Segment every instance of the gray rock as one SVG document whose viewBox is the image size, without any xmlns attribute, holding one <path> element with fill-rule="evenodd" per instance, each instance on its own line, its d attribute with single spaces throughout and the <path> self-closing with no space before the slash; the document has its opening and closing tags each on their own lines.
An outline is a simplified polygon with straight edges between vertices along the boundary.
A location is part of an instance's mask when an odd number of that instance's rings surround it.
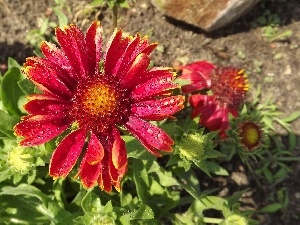
<svg viewBox="0 0 300 225">
<path fill-rule="evenodd" d="M 164 14 L 168 16 L 195 26 L 199 27 L 204 30 L 208 32 L 215 30 L 224 26 L 232 22 L 237 19 L 246 12 L 250 10 L 255 4 L 262 0 L 151 0 L 153 5 L 154 5 Z"/>
</svg>

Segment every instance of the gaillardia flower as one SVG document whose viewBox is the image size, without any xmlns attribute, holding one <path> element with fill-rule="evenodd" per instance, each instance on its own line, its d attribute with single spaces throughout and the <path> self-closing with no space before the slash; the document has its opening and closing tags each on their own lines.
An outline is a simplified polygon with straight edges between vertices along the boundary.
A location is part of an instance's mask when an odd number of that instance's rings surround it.
<svg viewBox="0 0 300 225">
<path fill-rule="evenodd" d="M 24 146 L 30 146 L 42 144 L 61 134 L 69 128 L 73 128 L 69 134 L 60 142 L 52 156 L 50 164 L 50 175 L 55 178 L 67 176 L 82 153 L 82 158 L 77 176 L 81 179 L 84 186 L 88 188 L 98 183 L 101 189 L 110 192 L 113 186 L 120 191 L 120 181 L 127 171 L 127 155 L 124 142 L 117 127 L 123 126 L 144 145 L 149 152 L 157 156 L 161 156 L 158 150 L 170 152 L 173 141 L 164 131 L 148 122 L 148 120 L 161 120 L 167 118 L 183 108 L 184 96 L 170 96 L 170 90 L 179 87 L 173 81 L 176 75 L 170 72 L 169 68 L 159 67 L 148 69 L 150 61 L 149 54 L 153 51 L 157 44 L 149 44 L 147 37 L 140 37 L 137 33 L 135 37 L 122 37 L 122 31 L 118 29 L 115 30 L 106 47 L 106 51 L 102 55 L 102 39 L 100 22 L 95 21 L 84 35 L 77 26 L 72 24 L 62 29 L 56 28 L 56 36 L 61 48 L 47 42 L 41 43 L 41 50 L 45 58 L 31 57 L 26 60 L 23 70 L 26 75 L 42 92 L 28 96 L 29 102 L 23 107 L 30 114 L 22 118 L 21 122 L 14 127 L 16 134 L 25 138 L 19 143 Z"/>
<path fill-rule="evenodd" d="M 235 117 L 238 115 L 238 108 L 245 98 L 249 86 L 247 77 L 244 73 L 244 70 L 240 70 L 233 67 L 218 67 L 211 63 L 204 61 L 199 61 L 180 67 L 182 71 L 181 79 L 189 80 L 191 83 L 182 87 L 182 91 L 185 93 L 195 92 L 189 97 L 189 102 L 193 109 L 192 116 L 194 118 L 200 115 L 199 123 L 211 131 L 219 130 L 220 137 L 223 138 L 227 136 L 225 131 L 229 128 L 229 112 Z M 210 91 L 211 94 L 196 93 L 195 91 Z"/>
<path fill-rule="evenodd" d="M 247 151 L 252 152 L 262 147 L 263 133 L 262 129 L 260 127 L 256 122 L 252 121 L 246 121 L 239 124 L 238 125 L 238 136 L 240 140 L 240 143 L 243 149 Z"/>
</svg>

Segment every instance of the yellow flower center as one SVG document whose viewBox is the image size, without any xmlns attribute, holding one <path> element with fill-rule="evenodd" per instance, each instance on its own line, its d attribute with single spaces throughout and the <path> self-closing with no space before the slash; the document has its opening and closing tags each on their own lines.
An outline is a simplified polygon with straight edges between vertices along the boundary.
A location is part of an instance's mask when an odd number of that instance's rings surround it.
<svg viewBox="0 0 300 225">
<path fill-rule="evenodd" d="M 231 107 L 237 109 L 242 101 L 243 102 L 246 96 L 249 87 L 247 75 L 244 72 L 244 70 L 239 70 L 235 68 L 231 67 L 219 67 L 214 69 L 211 77 L 211 89 L 214 95 L 216 95 L 218 100 L 222 103 L 228 104 L 230 108 Z"/>
<path fill-rule="evenodd" d="M 252 144 L 252 145 L 256 143 L 259 137 L 259 134 L 257 129 L 253 127 L 249 127 L 249 128 L 245 130 L 245 138 L 247 138 L 247 141 L 250 143 L 248 144 Z"/>
<path fill-rule="evenodd" d="M 83 94 L 82 101 L 85 111 L 91 115 L 97 116 L 101 116 L 109 114 L 113 112 L 116 108 L 118 104 L 118 93 L 110 86 L 106 84 L 94 84 L 96 85 L 87 88 Z"/>
<path fill-rule="evenodd" d="M 126 90 L 119 88 L 118 83 L 113 80 L 113 78 L 107 78 L 103 76 L 97 77 L 91 77 L 86 80 L 79 83 L 76 91 L 72 100 L 73 104 L 70 113 L 80 128 L 84 127 L 92 130 L 97 133 L 108 131 L 113 125 L 119 124 L 126 123 L 128 119 L 130 111 L 131 101 L 130 95 L 128 94 Z"/>
<path fill-rule="evenodd" d="M 242 144 L 249 150 L 253 150 L 258 147 L 261 140 L 261 133 L 260 129 L 256 123 L 249 121 L 242 124 L 241 125 L 239 131 L 240 135 L 242 139 L 241 140 Z"/>
</svg>

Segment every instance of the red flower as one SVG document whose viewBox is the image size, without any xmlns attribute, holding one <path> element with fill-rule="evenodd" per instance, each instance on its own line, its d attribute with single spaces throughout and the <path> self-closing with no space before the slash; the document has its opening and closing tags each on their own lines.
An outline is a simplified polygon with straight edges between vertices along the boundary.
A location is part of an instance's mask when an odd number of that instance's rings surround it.
<svg viewBox="0 0 300 225">
<path fill-rule="evenodd" d="M 163 120 L 183 108 L 184 96 L 167 96 L 170 90 L 179 87 L 172 81 L 176 78 L 168 69 L 163 67 L 148 69 L 150 61 L 149 54 L 153 51 L 157 44 L 149 44 L 146 37 L 141 38 L 138 34 L 134 37 L 122 37 L 122 31 L 117 29 L 110 39 L 102 59 L 102 41 L 100 22 L 94 22 L 84 35 L 77 26 L 72 24 L 63 29 L 56 28 L 56 36 L 61 49 L 50 43 L 42 42 L 41 49 L 46 58 L 29 57 L 24 65 L 24 72 L 43 93 L 29 96 L 29 101 L 24 107 L 29 115 L 22 118 L 22 121 L 15 126 L 15 134 L 25 137 L 20 144 L 24 146 L 30 146 L 42 144 L 52 139 L 71 127 L 74 130 L 61 141 L 52 156 L 50 164 L 50 175 L 55 178 L 67 176 L 78 159 L 87 142 L 87 146 L 80 164 L 78 175 L 84 186 L 88 188 L 98 183 L 101 189 L 110 192 L 113 185 L 119 192 L 120 188 L 120 181 L 127 171 L 127 155 L 124 142 L 121 138 L 118 126 L 123 126 L 135 136 L 145 147 L 148 151 L 157 156 L 161 156 L 157 150 L 166 151 L 172 151 L 173 140 L 162 130 L 151 124 L 145 120 Z M 100 63 L 103 59 L 104 63 Z"/>
<path fill-rule="evenodd" d="M 225 131 L 229 128 L 229 112 L 235 117 L 238 115 L 238 108 L 243 100 L 244 100 L 248 89 L 248 80 L 243 70 L 239 70 L 232 67 L 217 67 L 213 64 L 205 61 L 199 61 L 181 67 L 182 73 L 181 78 L 184 79 L 189 80 L 191 83 L 182 87 L 182 91 L 185 93 L 190 93 L 199 90 L 203 91 L 208 90 L 212 91 L 212 95 L 196 93 L 190 96 L 189 99 L 190 105 L 193 107 L 192 116 L 194 118 L 200 115 L 200 123 L 211 131 L 219 130 L 219 135 L 223 138 L 227 136 Z"/>
</svg>

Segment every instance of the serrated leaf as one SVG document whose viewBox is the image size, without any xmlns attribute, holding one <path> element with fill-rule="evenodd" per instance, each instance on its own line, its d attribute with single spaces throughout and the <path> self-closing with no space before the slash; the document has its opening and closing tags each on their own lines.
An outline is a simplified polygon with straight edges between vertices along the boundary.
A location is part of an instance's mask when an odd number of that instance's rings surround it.
<svg viewBox="0 0 300 225">
<path fill-rule="evenodd" d="M 21 111 L 18 107 L 18 103 L 21 98 L 21 97 L 25 97 L 23 92 L 19 87 L 17 83 L 19 81 L 23 78 L 24 78 L 24 75 L 22 75 L 19 69 L 15 67 L 13 67 L 5 73 L 1 83 L 1 93 L 0 91 L 2 102 L 9 114 L 18 116 L 23 115 Z"/>
</svg>

